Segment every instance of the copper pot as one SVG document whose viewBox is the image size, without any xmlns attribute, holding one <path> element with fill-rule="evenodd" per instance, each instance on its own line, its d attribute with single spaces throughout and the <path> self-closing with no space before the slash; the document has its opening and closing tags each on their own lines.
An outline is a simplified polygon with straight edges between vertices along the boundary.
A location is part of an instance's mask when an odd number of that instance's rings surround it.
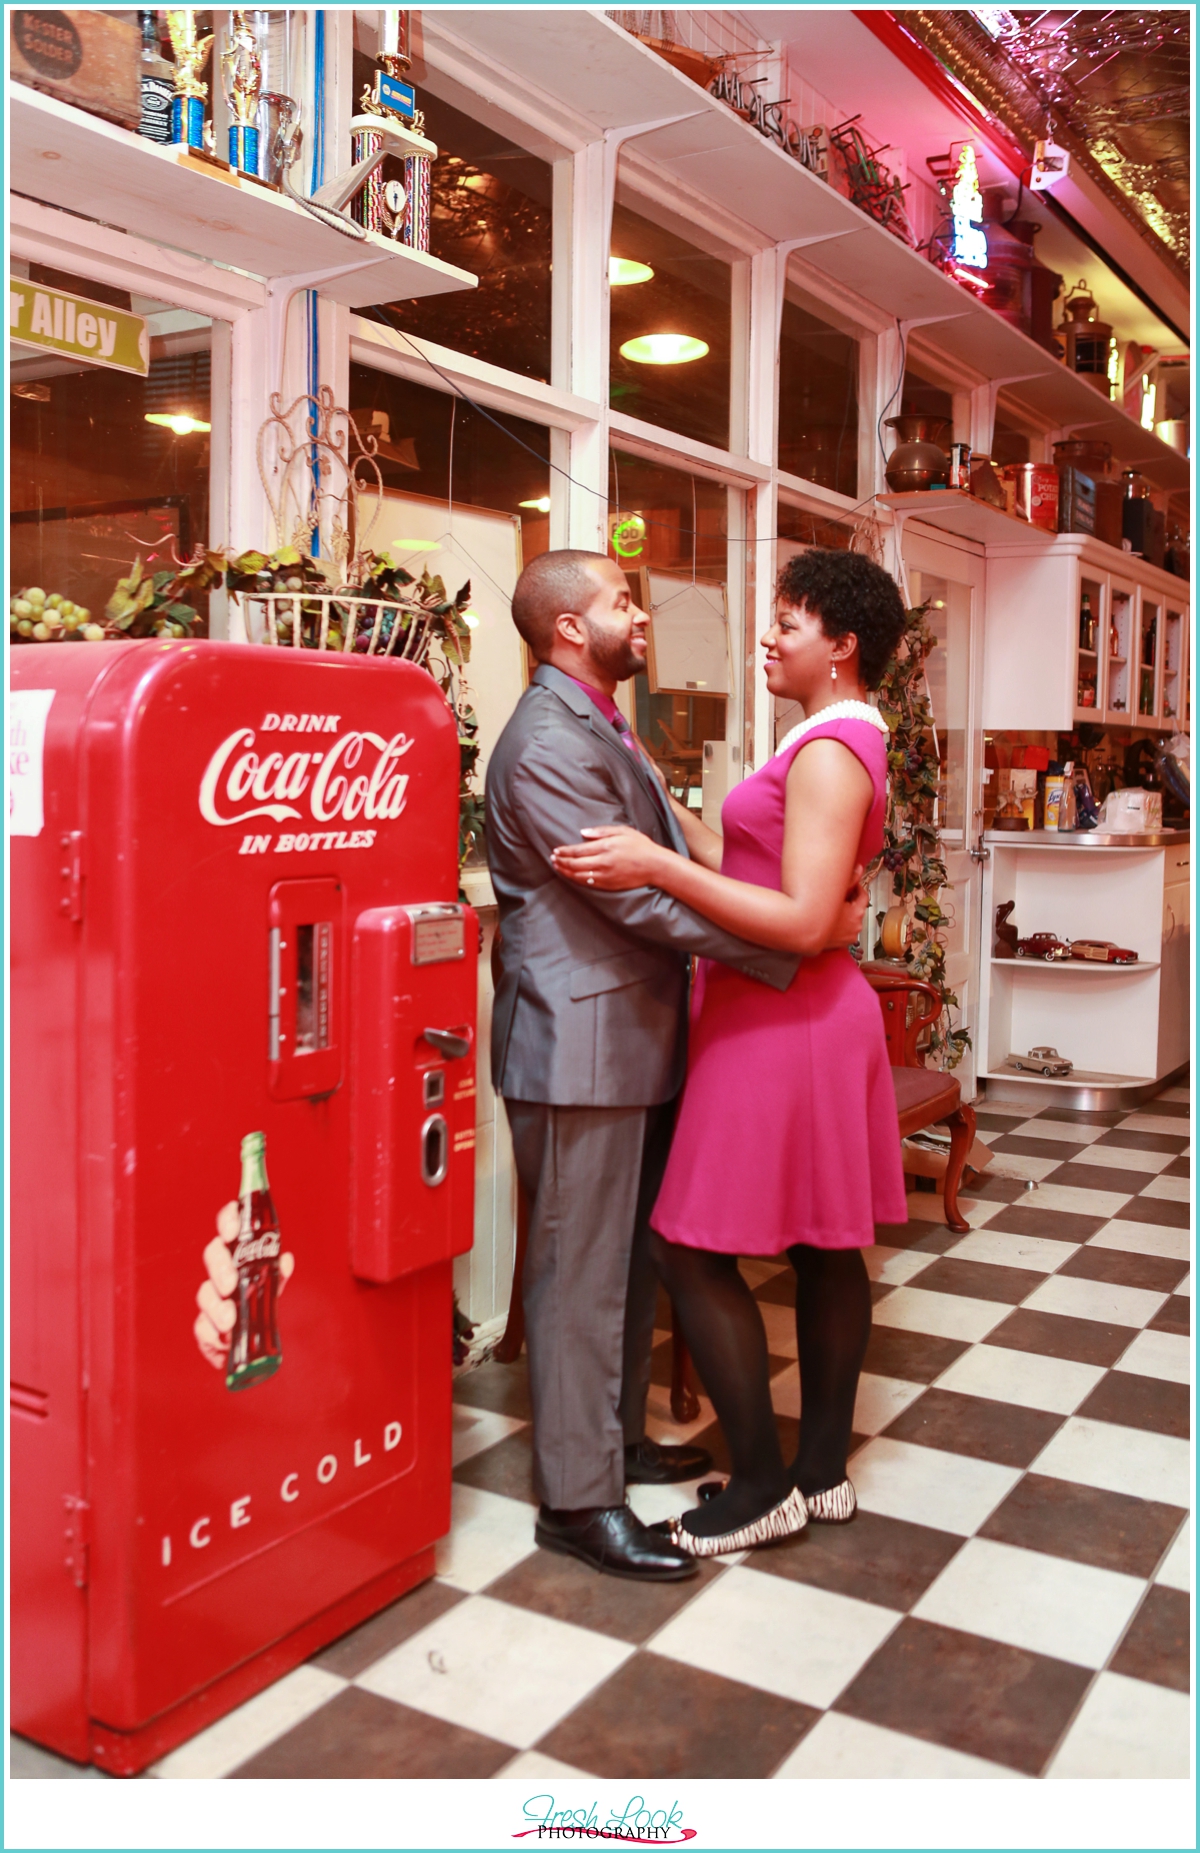
<svg viewBox="0 0 1200 1853">
<path fill-rule="evenodd" d="M 894 430 L 898 441 L 887 461 L 885 478 L 892 494 L 947 486 L 949 481 L 949 458 L 943 446 L 951 432 L 951 422 L 943 417 L 924 414 L 908 414 L 888 418 L 885 422 L 888 428 Z"/>
</svg>

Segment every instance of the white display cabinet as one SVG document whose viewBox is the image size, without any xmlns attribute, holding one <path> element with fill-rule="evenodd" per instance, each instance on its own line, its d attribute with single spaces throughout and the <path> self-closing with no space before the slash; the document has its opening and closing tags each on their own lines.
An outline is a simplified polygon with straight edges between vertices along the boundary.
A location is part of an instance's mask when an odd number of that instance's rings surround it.
<svg viewBox="0 0 1200 1853">
<path fill-rule="evenodd" d="M 988 833 L 984 885 L 984 982 L 979 1032 L 981 1071 L 991 1097 L 1026 1099 L 1087 1095 L 1077 1104 L 1110 1105 L 1132 1103 L 1188 1060 L 1190 956 L 1190 838 L 1186 832 L 1168 832 L 1122 846 L 1040 830 L 1017 842 L 1001 833 Z M 1104 939 L 1139 952 L 1138 963 L 1125 966 L 993 956 L 996 908 L 1010 899 L 1015 903 L 1011 919 L 1022 937 L 1049 931 L 1067 939 Z M 1008 1065 L 1008 1057 L 1048 1044 L 1073 1063 L 1072 1074 L 1057 1079 L 1021 1073 Z"/>
<path fill-rule="evenodd" d="M 990 730 L 1068 731 L 1081 722 L 1175 730 L 1188 724 L 1186 585 L 1173 575 L 1088 536 L 1061 535 L 1048 542 L 988 545 L 984 639 L 983 726 Z M 1094 637 L 1088 643 L 1080 631 L 1085 592 L 1094 622 Z"/>
</svg>

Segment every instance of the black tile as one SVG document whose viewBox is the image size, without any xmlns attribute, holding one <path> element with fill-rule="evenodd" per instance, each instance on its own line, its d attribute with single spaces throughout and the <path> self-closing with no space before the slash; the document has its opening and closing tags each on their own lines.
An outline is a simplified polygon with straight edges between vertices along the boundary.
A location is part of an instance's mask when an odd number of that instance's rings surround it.
<svg viewBox="0 0 1200 1853">
<path fill-rule="evenodd" d="M 1186 1121 L 1190 1118 L 1190 1103 L 1165 1101 L 1160 1098 L 1152 1098 L 1136 1110 L 1148 1116 L 1174 1118 Z"/>
<path fill-rule="evenodd" d="M 998 1132 L 1002 1133 L 1016 1125 L 1024 1122 L 1019 1116 L 987 1111 L 986 1107 L 977 1110 L 976 1117 L 977 1130 L 981 1132 Z M 986 1143 L 993 1143 L 989 1139 Z"/>
<path fill-rule="evenodd" d="M 965 1342 L 894 1328 L 875 1326 L 871 1332 L 863 1368 L 868 1372 L 911 1382 L 929 1383 L 939 1376 L 969 1347 Z"/>
<path fill-rule="evenodd" d="M 1088 1245 L 1082 1247 L 1065 1262 L 1058 1272 L 1063 1275 L 1097 1280 L 1159 1292 L 1172 1292 L 1188 1271 L 1188 1264 L 1160 1256 L 1139 1254 L 1133 1251 Z"/>
<path fill-rule="evenodd" d="M 1094 1675 L 1090 1670 L 908 1616 L 872 1657 L 835 1703 L 834 1710 L 1036 1776 L 1047 1763 Z"/>
<path fill-rule="evenodd" d="M 707 1449 L 713 1457 L 713 1468 L 719 1474 L 731 1473 L 731 1462 L 725 1437 L 719 1422 L 714 1422 L 691 1437 L 691 1444 Z M 796 1418 L 776 1412 L 775 1418 L 783 1460 L 788 1463 L 795 1459 L 798 1447 L 799 1422 Z"/>
<path fill-rule="evenodd" d="M 1158 1174 L 1165 1177 L 1176 1177 L 1190 1180 L 1190 1157 L 1179 1156 L 1173 1160 Z"/>
<path fill-rule="evenodd" d="M 1027 1472 L 980 1528 L 978 1536 L 1142 1578 L 1151 1576 L 1185 1516 L 1181 1508 Z"/>
<path fill-rule="evenodd" d="M 943 1253 L 962 1239 L 960 1234 L 950 1230 L 943 1223 L 930 1223 L 918 1218 L 903 1224 L 880 1224 L 875 1227 L 875 1242 L 881 1246 L 938 1254 Z"/>
<path fill-rule="evenodd" d="M 1190 1320 L 1191 1299 L 1186 1295 L 1172 1295 L 1165 1303 L 1156 1315 L 1149 1321 L 1148 1328 L 1184 1336 L 1190 1336 L 1191 1325 Z"/>
<path fill-rule="evenodd" d="M 606 1778 L 637 1781 L 660 1778 L 759 1779 L 771 1776 L 822 1715 L 815 1709 L 646 1651 L 639 1651 L 538 1742 L 536 1748 L 546 1755 Z"/>
<path fill-rule="evenodd" d="M 1135 1131 L 1119 1127 L 1102 1135 L 1096 1144 L 1114 1148 L 1163 1154 L 1178 1155 L 1188 1146 L 1189 1140 L 1186 1129 L 1182 1128 L 1179 1135 Z"/>
<path fill-rule="evenodd" d="M 1190 1386 L 1161 1379 L 1144 1377 L 1131 1372 L 1112 1370 L 1102 1379 L 1076 1413 L 1082 1417 L 1183 1438 L 1190 1438 Z"/>
<path fill-rule="evenodd" d="M 1187 1229 L 1191 1227 L 1191 1207 L 1188 1203 L 1141 1195 L 1133 1198 L 1114 1213 L 1114 1221 L 1136 1221 L 1152 1225 Z"/>
<path fill-rule="evenodd" d="M 1082 1189 L 1101 1191 L 1120 1196 L 1133 1196 L 1142 1189 L 1149 1180 L 1148 1173 L 1135 1170 L 1094 1165 L 1083 1160 L 1065 1163 L 1039 1181 L 1049 1185 L 1060 1185 Z"/>
<path fill-rule="evenodd" d="M 1078 1145 L 1052 1138 L 1045 1139 L 1023 1133 L 1012 1133 L 990 1142 L 994 1151 L 1008 1153 L 1019 1156 L 1056 1160 L 1061 1163 L 1068 1161 L 1085 1148 L 1082 1143 Z"/>
<path fill-rule="evenodd" d="M 766 1303 L 782 1305 L 793 1308 L 796 1301 L 796 1278 L 794 1270 L 790 1266 L 767 1279 L 753 1289 L 755 1298 Z"/>
<path fill-rule="evenodd" d="M 1016 1306 L 1046 1281 L 1044 1272 L 968 1260 L 945 1255 L 923 1272 L 914 1284 L 929 1290 Z"/>
<path fill-rule="evenodd" d="M 1131 1343 L 1130 1328 L 1023 1308 L 1015 1311 L 982 1341 L 986 1344 L 1111 1367 Z"/>
<path fill-rule="evenodd" d="M 492 1447 L 472 1456 L 453 1470 L 453 1479 L 459 1484 L 531 1503 L 536 1503 L 533 1485 L 532 1429 L 528 1427 L 514 1433 Z"/>
<path fill-rule="evenodd" d="M 1190 1690 L 1191 1607 L 1189 1594 L 1159 1585 L 1150 1588 L 1110 1664 L 1112 1671 L 1186 1692 Z"/>
<path fill-rule="evenodd" d="M 959 1536 L 859 1509 L 852 1522 L 843 1525 L 809 1524 L 800 1535 L 754 1553 L 748 1564 L 755 1570 L 902 1611 L 910 1609 L 965 1542 Z"/>
<path fill-rule="evenodd" d="M 353 1686 L 347 1688 L 316 1712 L 230 1773 L 236 1779 L 343 1779 L 484 1778 L 492 1776 L 517 1754 L 513 1747 Z"/>
<path fill-rule="evenodd" d="M 960 1201 L 963 1196 L 976 1200 L 1014 1203 L 1028 1194 L 1027 1186 L 1022 1179 L 996 1174 L 986 1170 L 979 1175 L 978 1181 L 968 1185 L 965 1181 L 960 1193 Z"/>
<path fill-rule="evenodd" d="M 529 1393 L 527 1360 L 524 1355 L 511 1365 L 489 1362 L 453 1378 L 452 1400 L 458 1403 L 491 1411 L 527 1421 L 533 1416 Z"/>
<path fill-rule="evenodd" d="M 1027 1467 L 1062 1425 L 1064 1416 L 946 1390 L 930 1388 L 904 1410 L 883 1432 L 888 1437 L 1012 1467 Z"/>
<path fill-rule="evenodd" d="M 1041 1111 L 1036 1118 L 1086 1126 L 1100 1126 L 1110 1128 L 1119 1124 L 1128 1115 L 1124 1109 L 1093 1110 L 1071 1109 L 1059 1106 L 1052 1106 Z"/>
<path fill-rule="evenodd" d="M 1016 1203 L 989 1219 L 987 1229 L 1076 1244 L 1086 1242 L 1102 1228 L 1109 1219 L 1040 1207 L 1032 1203 L 1025 1205 Z"/>
<path fill-rule="evenodd" d="M 463 1593 L 431 1578 L 311 1657 L 311 1663 L 347 1679 L 352 1679 L 392 1649 L 434 1621 L 464 1598 Z"/>
<path fill-rule="evenodd" d="M 700 1560 L 698 1577 L 686 1581 L 661 1584 L 616 1578 L 598 1573 L 578 1560 L 538 1548 L 488 1587 L 487 1597 L 640 1646 L 707 1585 L 724 1573 L 724 1567 L 712 1560 Z M 680 1493 L 680 1509 L 692 1504 L 690 1492 Z"/>
</svg>

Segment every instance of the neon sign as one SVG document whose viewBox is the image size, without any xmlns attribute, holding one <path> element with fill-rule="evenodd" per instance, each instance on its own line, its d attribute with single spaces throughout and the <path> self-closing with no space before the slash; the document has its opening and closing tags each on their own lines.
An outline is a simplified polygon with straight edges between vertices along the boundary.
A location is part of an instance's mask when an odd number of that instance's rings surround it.
<svg viewBox="0 0 1200 1853">
<path fill-rule="evenodd" d="M 950 202 L 953 224 L 951 255 L 955 264 L 975 269 L 986 269 L 988 262 L 988 245 L 982 224 L 983 204 L 973 146 L 967 142 L 961 152 Z"/>
<path fill-rule="evenodd" d="M 646 524 L 642 517 L 632 514 L 614 526 L 611 536 L 612 547 L 619 558 L 634 558 L 642 553 L 646 536 Z"/>
</svg>

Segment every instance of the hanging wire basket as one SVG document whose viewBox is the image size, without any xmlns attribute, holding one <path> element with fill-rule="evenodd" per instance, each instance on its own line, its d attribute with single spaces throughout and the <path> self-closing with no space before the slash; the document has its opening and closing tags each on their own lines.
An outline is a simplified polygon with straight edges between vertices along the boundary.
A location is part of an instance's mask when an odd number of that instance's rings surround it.
<svg viewBox="0 0 1200 1853">
<path fill-rule="evenodd" d="M 427 668 L 431 646 L 441 633 L 437 613 L 417 603 L 366 597 L 353 593 L 303 591 L 235 591 L 230 594 L 243 606 L 249 638 L 269 646 L 395 658 Z"/>
</svg>

